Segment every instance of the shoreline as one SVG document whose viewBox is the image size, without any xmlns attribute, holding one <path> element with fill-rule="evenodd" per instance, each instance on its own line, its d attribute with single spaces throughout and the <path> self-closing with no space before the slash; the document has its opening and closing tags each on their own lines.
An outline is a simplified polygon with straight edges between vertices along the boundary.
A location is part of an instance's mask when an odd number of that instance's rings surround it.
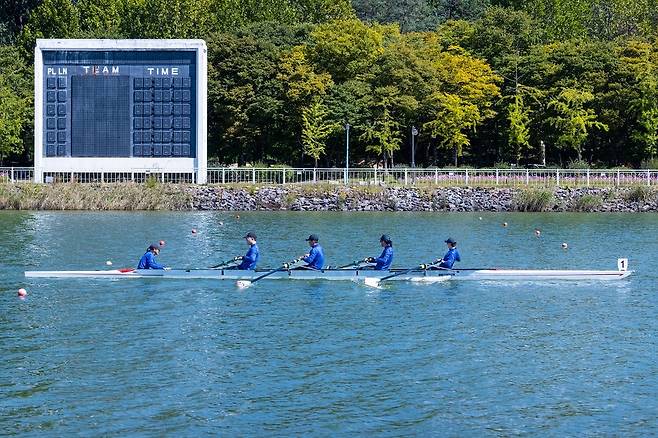
<svg viewBox="0 0 658 438">
<path fill-rule="evenodd" d="M 11 210 L 168 211 L 405 211 L 454 212 L 658 212 L 658 190 L 652 187 L 640 186 L 629 188 L 556 188 L 546 189 L 471 187 L 420 187 L 309 185 L 271 186 L 207 186 L 164 184 L 149 186 L 142 184 L 60 184 L 48 185 L 25 183 L 27 184 L 0 185 L 0 210 Z"/>
</svg>

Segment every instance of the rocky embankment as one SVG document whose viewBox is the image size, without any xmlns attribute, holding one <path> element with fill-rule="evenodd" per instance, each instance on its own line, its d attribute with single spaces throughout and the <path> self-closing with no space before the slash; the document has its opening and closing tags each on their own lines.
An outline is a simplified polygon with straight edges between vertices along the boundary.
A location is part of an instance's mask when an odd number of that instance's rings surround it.
<svg viewBox="0 0 658 438">
<path fill-rule="evenodd" d="M 189 188 L 195 210 L 249 211 L 254 210 L 329 211 L 433 211 L 456 212 L 491 211 L 579 211 L 602 212 L 658 212 L 658 192 L 650 188 L 614 189 L 585 188 L 569 189 L 534 190 L 505 188 L 414 188 L 369 186 L 348 188 L 344 187 L 285 186 L 238 188 L 203 186 Z"/>
<path fill-rule="evenodd" d="M 165 184 L 150 186 L 143 184 L 24 184 L 0 184 L 0 209 L 29 210 L 210 210 L 233 211 L 274 210 L 309 211 L 426 211 L 459 212 L 489 211 L 494 212 L 521 211 L 647 212 L 658 212 L 658 188 L 642 186 L 630 188 L 527 189 L 523 188 L 411 187 L 372 186 L 298 185 L 261 187 L 257 186 L 200 186 Z"/>
</svg>

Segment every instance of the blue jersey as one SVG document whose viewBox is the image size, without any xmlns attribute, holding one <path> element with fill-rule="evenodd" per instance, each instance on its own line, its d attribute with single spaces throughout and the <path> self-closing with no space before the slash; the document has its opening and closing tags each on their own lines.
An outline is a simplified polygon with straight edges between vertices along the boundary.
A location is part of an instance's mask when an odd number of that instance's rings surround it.
<svg viewBox="0 0 658 438">
<path fill-rule="evenodd" d="M 456 248 L 450 248 L 446 254 L 445 254 L 439 267 L 450 269 L 452 269 L 453 266 L 456 261 L 461 261 L 459 253 Z"/>
<path fill-rule="evenodd" d="M 318 243 L 311 248 L 308 257 L 303 258 L 304 262 L 308 263 L 307 267 L 316 269 L 321 270 L 324 265 L 324 256 L 322 247 Z"/>
<path fill-rule="evenodd" d="M 164 269 L 165 267 L 164 265 L 160 264 L 155 260 L 155 256 L 151 251 L 147 251 L 141 258 L 138 265 L 137 269 Z"/>
<path fill-rule="evenodd" d="M 376 265 L 374 270 L 389 270 L 393 260 L 393 250 L 392 246 L 386 246 L 379 257 L 375 259 Z"/>
<path fill-rule="evenodd" d="M 244 270 L 255 270 L 259 259 L 259 249 L 256 243 L 252 244 L 249 249 L 243 258 L 241 263 L 237 269 Z"/>
</svg>

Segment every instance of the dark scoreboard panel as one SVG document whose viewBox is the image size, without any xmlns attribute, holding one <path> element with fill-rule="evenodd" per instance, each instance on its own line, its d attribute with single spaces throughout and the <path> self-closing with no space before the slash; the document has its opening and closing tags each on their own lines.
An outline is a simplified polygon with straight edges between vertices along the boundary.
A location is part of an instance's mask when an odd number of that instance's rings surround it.
<svg viewBox="0 0 658 438">
<path fill-rule="evenodd" d="M 195 157 L 196 95 L 196 53 L 191 51 L 58 51 L 43 51 L 44 77 L 44 156 L 53 157 Z"/>
</svg>

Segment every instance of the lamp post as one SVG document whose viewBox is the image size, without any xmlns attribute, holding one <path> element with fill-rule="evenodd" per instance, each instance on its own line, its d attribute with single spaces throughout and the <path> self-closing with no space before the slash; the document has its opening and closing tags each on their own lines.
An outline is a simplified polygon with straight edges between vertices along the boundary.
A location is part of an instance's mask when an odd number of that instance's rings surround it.
<svg viewBox="0 0 658 438">
<path fill-rule="evenodd" d="M 411 143 L 412 147 L 411 162 L 411 167 L 415 169 L 415 136 L 417 136 L 419 132 L 417 128 L 413 125 L 411 131 L 412 136 L 411 138 L 412 142 Z"/>
<path fill-rule="evenodd" d="M 349 181 L 349 177 L 348 173 L 349 169 L 349 137 L 350 125 L 349 123 L 345 123 L 346 137 L 346 159 L 345 164 L 344 185 L 348 185 Z"/>
</svg>

